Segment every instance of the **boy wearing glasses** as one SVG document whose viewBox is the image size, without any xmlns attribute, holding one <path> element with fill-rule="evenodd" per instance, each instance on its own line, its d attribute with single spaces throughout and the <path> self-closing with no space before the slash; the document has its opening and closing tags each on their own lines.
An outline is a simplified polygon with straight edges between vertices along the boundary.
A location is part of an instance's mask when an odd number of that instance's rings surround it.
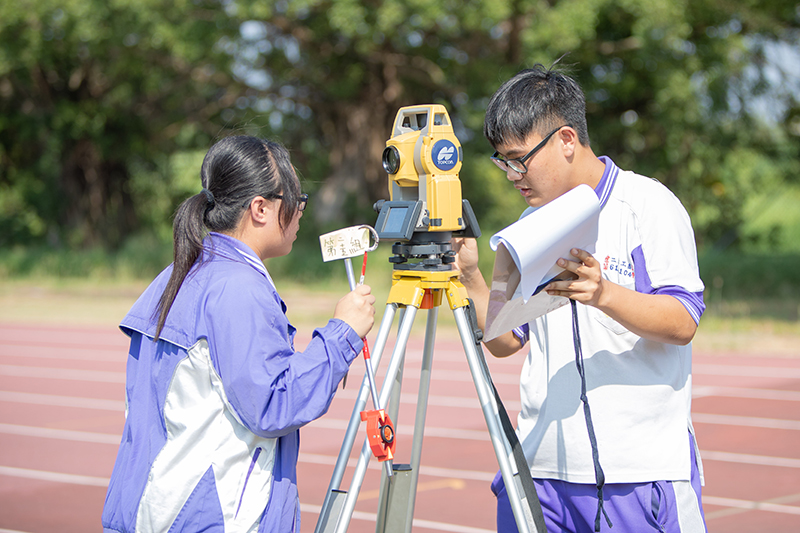
<svg viewBox="0 0 800 533">
<path fill-rule="evenodd" d="M 619 168 L 607 157 L 597 157 L 590 146 L 586 123 L 584 94 L 575 81 L 565 74 L 537 65 L 516 75 L 497 90 L 487 108 L 483 133 L 496 150 L 492 158 L 528 205 L 522 217 L 583 183 L 594 188 L 601 205 L 595 255 L 573 248 L 571 260 L 559 259 L 559 265 L 573 274 L 573 279 L 549 283 L 546 292 L 575 300 L 585 367 L 585 383 L 597 442 L 590 440 L 581 399 L 581 377 L 576 367 L 571 306 L 564 306 L 485 344 L 497 358 L 512 355 L 528 344 L 529 350 L 520 378 L 521 409 L 517 431 L 532 473 L 548 531 L 607 531 L 638 533 L 645 531 L 706 532 L 700 494 L 702 471 L 690 417 L 691 387 L 691 344 L 704 306 L 691 221 L 678 199 L 658 181 Z M 477 249 L 474 239 L 454 240 L 461 280 L 475 303 L 480 327 L 484 328 L 490 291 L 477 265 Z M 498 532 L 517 531 L 501 475 L 497 476 L 491 487 L 498 499 Z"/>
</svg>

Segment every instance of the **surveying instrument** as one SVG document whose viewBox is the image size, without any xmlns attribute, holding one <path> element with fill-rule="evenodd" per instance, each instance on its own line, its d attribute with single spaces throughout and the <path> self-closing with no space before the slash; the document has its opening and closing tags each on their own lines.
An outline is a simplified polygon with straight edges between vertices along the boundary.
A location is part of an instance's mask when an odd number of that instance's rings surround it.
<svg viewBox="0 0 800 533">
<path fill-rule="evenodd" d="M 375 209 L 379 213 L 375 229 L 380 239 L 395 241 L 389 261 L 393 264 L 392 285 L 371 358 L 365 350 L 367 372 L 362 383 L 316 526 L 315 533 L 343 533 L 347 531 L 370 459 L 373 454 L 386 465 L 382 474 L 376 533 L 411 532 L 439 307 L 445 299 L 452 310 L 518 528 L 521 533 L 545 533 L 538 502 L 529 471 L 512 426 L 492 384 L 480 344 L 482 333 L 478 328 L 473 305 L 460 281 L 450 240 L 452 236 L 479 237 L 480 230 L 469 202 L 462 198 L 458 175 L 463 158 L 460 144 L 453 131 L 449 115 L 443 106 L 432 104 L 400 108 L 397 114 L 392 134 L 383 153 L 383 166 L 389 175 L 390 200 L 376 202 Z M 406 347 L 416 315 L 421 308 L 428 311 L 423 348 L 422 365 L 409 465 L 392 464 L 395 441 L 391 418 L 397 416 Z M 345 491 L 340 488 L 361 420 L 367 421 L 368 438 L 362 447 L 349 489 Z M 373 376 L 379 363 L 398 310 L 399 324 L 395 343 L 379 398 Z M 346 264 L 351 290 L 356 285 L 349 259 Z M 364 411 L 371 391 L 375 410 Z"/>
</svg>

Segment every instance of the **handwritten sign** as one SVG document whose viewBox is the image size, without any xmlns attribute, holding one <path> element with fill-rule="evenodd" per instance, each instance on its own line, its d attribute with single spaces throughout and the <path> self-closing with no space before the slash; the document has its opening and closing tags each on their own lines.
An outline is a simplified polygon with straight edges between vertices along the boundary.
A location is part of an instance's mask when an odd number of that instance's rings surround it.
<svg viewBox="0 0 800 533">
<path fill-rule="evenodd" d="M 365 252 L 372 251 L 377 248 L 378 237 L 374 229 L 369 226 L 363 225 L 345 228 L 319 236 L 321 250 L 324 262 L 341 259 L 356 257 L 361 255 Z M 370 246 L 370 236 L 372 233 L 374 240 L 374 245 Z"/>
</svg>

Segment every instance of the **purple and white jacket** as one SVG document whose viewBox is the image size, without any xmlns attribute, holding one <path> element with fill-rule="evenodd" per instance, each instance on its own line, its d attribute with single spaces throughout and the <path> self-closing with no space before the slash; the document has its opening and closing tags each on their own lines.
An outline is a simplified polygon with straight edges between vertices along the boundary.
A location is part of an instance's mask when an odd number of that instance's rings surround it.
<svg viewBox="0 0 800 533">
<path fill-rule="evenodd" d="M 127 367 L 125 427 L 101 518 L 105 532 L 163 531 L 254 532 L 299 532 L 300 512 L 296 480 L 300 427 L 326 413 L 339 383 L 364 344 L 346 323 L 336 319 L 316 330 L 304 353 L 294 350 L 295 330 L 285 315 L 286 308 L 264 266 L 249 247 L 233 238 L 215 233 L 206 238 L 204 254 L 182 284 L 158 341 L 154 342 L 158 302 L 173 267 L 166 268 L 139 298 L 119 327 L 131 338 Z"/>
</svg>

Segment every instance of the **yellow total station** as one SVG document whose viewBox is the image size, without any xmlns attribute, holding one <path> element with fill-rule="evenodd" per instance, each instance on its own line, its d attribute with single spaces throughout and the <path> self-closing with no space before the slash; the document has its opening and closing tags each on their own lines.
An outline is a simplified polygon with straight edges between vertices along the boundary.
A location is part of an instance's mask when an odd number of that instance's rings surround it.
<svg viewBox="0 0 800 533">
<path fill-rule="evenodd" d="M 381 238 L 410 240 L 412 233 L 431 232 L 455 232 L 465 230 L 470 223 L 464 217 L 459 173 L 463 159 L 462 148 L 453 130 L 452 122 L 444 106 L 436 104 L 401 107 L 396 116 L 391 137 L 387 142 L 383 155 L 383 166 L 389 176 L 390 201 L 386 202 L 383 227 L 377 228 Z M 382 211 L 376 203 L 376 210 Z"/>
</svg>

